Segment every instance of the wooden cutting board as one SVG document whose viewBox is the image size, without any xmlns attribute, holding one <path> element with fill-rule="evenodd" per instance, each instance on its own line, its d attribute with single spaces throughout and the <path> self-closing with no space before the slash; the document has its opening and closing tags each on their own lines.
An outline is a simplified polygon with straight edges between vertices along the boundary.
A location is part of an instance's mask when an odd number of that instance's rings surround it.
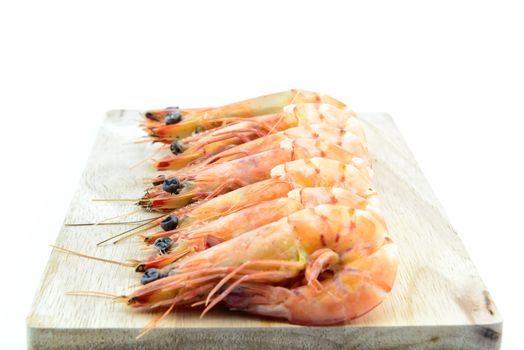
<svg viewBox="0 0 524 350">
<path fill-rule="evenodd" d="M 274 348 L 297 349 L 498 349 L 501 341 L 502 319 L 457 234 L 449 223 L 445 214 L 391 118 L 383 113 L 364 113 L 360 115 L 365 125 L 375 174 L 374 181 L 391 235 L 398 245 L 401 259 L 395 286 L 388 298 L 369 314 L 345 325 L 329 327 L 303 327 L 254 316 L 217 309 L 200 319 L 198 310 L 180 310 L 170 315 L 153 331 L 139 340 L 134 340 L 142 328 L 153 316 L 149 313 L 132 312 L 126 305 L 99 298 L 64 295 L 68 291 L 100 291 L 118 294 L 129 294 L 131 285 L 136 285 L 138 276 L 132 269 L 85 259 L 53 251 L 27 321 L 29 347 L 35 349 L 74 349 L 87 348 L 108 349 L 261 349 Z M 140 198 L 144 189 L 143 178 L 155 175 L 149 164 L 135 165 L 152 154 L 155 147 L 148 144 L 132 144 L 143 135 L 137 126 L 139 115 L 133 111 L 112 111 L 103 125 L 65 222 L 76 223 L 94 222 L 136 209 L 131 203 L 93 202 L 97 198 Z M 138 253 L 140 246 L 136 238 L 96 248 L 95 243 L 128 227 L 103 226 L 71 227 L 63 226 L 55 244 L 88 254 L 118 260 L 143 257 Z M 140 212 L 126 219 L 142 219 L 154 215 L 150 213 Z"/>
</svg>

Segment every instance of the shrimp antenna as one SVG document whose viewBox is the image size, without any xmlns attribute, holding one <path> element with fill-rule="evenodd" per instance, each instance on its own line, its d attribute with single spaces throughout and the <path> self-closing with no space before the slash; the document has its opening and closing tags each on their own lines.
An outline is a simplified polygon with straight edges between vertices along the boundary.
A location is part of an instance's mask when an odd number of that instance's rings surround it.
<svg viewBox="0 0 524 350">
<path fill-rule="evenodd" d="M 102 244 L 121 236 L 138 229 L 148 225 L 153 222 L 163 217 L 167 216 L 167 214 L 159 216 L 158 216 L 148 220 L 141 224 L 132 228 L 119 233 L 97 243 L 96 245 L 99 246 Z M 126 238 L 131 236 L 142 232 L 148 229 L 157 226 L 155 225 L 154 225 L 133 233 L 132 235 L 127 236 L 126 237 Z M 121 240 L 116 240 L 118 241 L 113 242 L 114 244 L 120 241 Z"/>
<path fill-rule="evenodd" d="M 112 222 L 106 223 L 102 222 L 92 223 L 81 223 L 65 224 L 64 226 L 70 227 L 87 226 L 102 226 L 121 225 L 141 223 L 151 220 L 149 219 L 144 219 L 140 220 L 132 221 Z"/>
<path fill-rule="evenodd" d="M 164 313 L 155 319 L 154 319 L 146 325 L 142 331 L 135 339 L 137 340 L 139 339 L 155 328 L 173 309 L 175 305 L 175 303 L 173 303 Z"/>
<path fill-rule="evenodd" d="M 105 225 L 117 225 L 124 224 L 139 223 L 144 222 L 148 220 L 150 220 L 150 218 L 146 219 L 131 221 L 115 222 L 106 222 L 115 219 L 129 216 L 136 213 L 141 212 L 141 209 L 137 209 L 126 213 L 115 216 L 100 220 L 100 221 L 92 223 L 80 223 L 64 224 L 64 226 L 84 226 Z"/>
<path fill-rule="evenodd" d="M 53 248 L 61 252 L 72 255 L 89 259 L 118 265 L 120 266 L 129 267 L 135 268 L 139 261 L 135 260 L 129 260 L 129 262 L 123 262 L 102 258 L 88 255 L 84 254 L 65 248 L 53 245 L 49 245 Z"/>
<path fill-rule="evenodd" d="M 153 226 L 145 227 L 135 232 L 129 233 L 129 234 L 118 239 L 113 242 L 113 244 L 116 244 L 122 241 L 135 235 L 137 235 L 146 231 L 158 225 L 151 225 Z"/>
<path fill-rule="evenodd" d="M 92 201 L 97 202 L 136 202 L 140 201 L 140 199 L 136 199 L 120 198 L 112 198 L 110 199 L 92 199 Z"/>
<path fill-rule="evenodd" d="M 138 144 L 152 142 L 156 139 L 151 138 L 147 138 L 149 139 L 145 139 L 133 141 L 133 144 Z"/>
<path fill-rule="evenodd" d="M 139 166 L 148 161 L 155 161 L 154 156 L 158 154 L 162 149 L 163 148 L 158 148 L 151 156 L 144 159 L 131 166 L 130 166 L 129 170 L 131 170 Z"/>
<path fill-rule="evenodd" d="M 150 135 L 141 135 L 143 136 L 136 137 L 136 140 L 134 141 L 132 141 L 129 143 L 136 144 L 151 142 L 155 141 L 156 139 L 150 137 Z M 147 132 L 146 128 L 145 128 L 141 130 L 143 130 Z"/>
<path fill-rule="evenodd" d="M 137 213 L 141 211 L 140 209 L 136 209 L 129 212 L 122 214 L 114 216 L 102 220 L 99 222 L 106 222 L 115 219 L 129 216 L 133 214 Z"/>
<path fill-rule="evenodd" d="M 103 292 L 93 291 L 69 291 L 64 294 L 67 296 L 82 296 L 95 297 L 100 298 L 111 299 L 115 301 L 123 301 L 128 299 L 125 295 L 117 295 Z"/>
<path fill-rule="evenodd" d="M 271 135 L 276 129 L 277 127 L 282 121 L 285 115 L 286 114 L 282 114 L 280 117 L 271 128 L 266 135 L 267 136 Z"/>
<path fill-rule="evenodd" d="M 295 101 L 299 94 L 299 93 L 303 92 L 301 90 L 297 90 L 296 89 L 295 94 L 289 104 L 294 104 Z"/>
</svg>

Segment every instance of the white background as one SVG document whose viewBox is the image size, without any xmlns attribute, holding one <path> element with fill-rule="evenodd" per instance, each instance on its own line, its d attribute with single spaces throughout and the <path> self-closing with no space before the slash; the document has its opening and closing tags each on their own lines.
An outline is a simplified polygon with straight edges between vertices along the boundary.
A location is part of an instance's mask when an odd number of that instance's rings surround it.
<svg viewBox="0 0 524 350">
<path fill-rule="evenodd" d="M 106 109 L 144 109 L 172 105 L 191 106 L 216 105 L 294 87 L 323 92 L 340 99 L 358 111 L 384 111 L 392 114 L 465 244 L 505 319 L 502 349 L 519 349 L 523 303 L 523 184 L 524 53 L 523 49 L 524 17 L 522 1 L 316 1 L 213 1 L 133 1 L 77 2 L 51 0 L 6 2 L 0 4 L 0 63 L 1 162 L 3 241 L 0 318 L 1 348 L 25 348 L 25 318 L 50 251 L 48 244 L 54 241 Z"/>
</svg>

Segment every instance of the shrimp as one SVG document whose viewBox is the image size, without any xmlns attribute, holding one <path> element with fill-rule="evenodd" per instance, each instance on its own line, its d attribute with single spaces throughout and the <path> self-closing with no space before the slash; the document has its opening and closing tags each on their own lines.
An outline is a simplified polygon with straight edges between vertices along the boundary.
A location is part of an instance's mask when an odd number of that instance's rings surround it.
<svg viewBox="0 0 524 350">
<path fill-rule="evenodd" d="M 281 141 L 278 148 L 273 149 L 223 163 L 214 165 L 206 169 L 201 170 L 196 173 L 187 174 L 182 178 L 169 178 L 164 180 L 162 186 L 158 185 L 147 191 L 146 196 L 138 203 L 142 206 L 153 209 L 174 209 L 182 207 L 193 201 L 203 198 L 210 198 L 229 191 L 269 178 L 271 169 L 277 165 L 294 160 L 315 157 L 323 157 L 354 165 L 369 177 L 371 172 L 368 162 L 355 156 L 337 145 L 309 139 L 286 139 Z"/>
<path fill-rule="evenodd" d="M 349 203 L 358 201 L 350 196 L 353 192 L 359 198 L 366 198 L 366 207 L 372 212 L 378 211 L 373 189 L 369 187 L 368 180 L 354 166 L 323 158 L 304 159 L 286 163 L 283 170 L 279 166 L 270 179 L 252 184 L 203 202 L 193 204 L 174 212 L 170 217 L 177 223 L 176 230 L 160 231 L 146 236 L 142 236 L 147 244 L 151 244 L 160 238 L 183 232 L 187 232 L 196 226 L 256 205 L 259 203 L 287 196 L 301 202 L 316 203 L 334 203 L 335 199 L 342 203 Z M 144 266 L 151 267 L 178 259 L 178 255 L 174 253 L 170 256 L 165 256 L 161 258 L 153 257 Z M 335 194 L 329 196 L 317 190 L 302 190 L 303 186 L 310 187 L 338 187 L 348 190 L 340 193 L 333 189 Z M 206 246 L 214 245 L 220 241 L 215 239 L 217 237 L 208 236 L 206 240 Z M 319 176 L 311 178 L 317 181 L 311 181 L 308 177 L 311 171 Z M 157 222 L 149 228 L 155 227 L 159 223 Z M 279 215 L 277 212 L 272 215 Z"/>
<path fill-rule="evenodd" d="M 201 224 L 191 226 L 177 230 L 158 233 L 147 237 L 147 242 L 151 243 L 165 237 L 172 237 L 168 242 L 176 242 L 174 247 L 168 254 L 154 255 L 147 259 L 141 266 L 137 267 L 137 271 L 144 271 L 150 268 L 159 268 L 165 266 L 190 253 L 203 250 L 261 226 L 268 224 L 297 211 L 322 204 L 335 204 L 347 206 L 353 208 L 365 209 L 371 203 L 375 204 L 374 194 L 366 199 L 348 190 L 336 187 L 314 187 L 310 188 L 301 188 L 290 191 L 286 197 L 260 202 L 235 212 Z"/>
<path fill-rule="evenodd" d="M 365 137 L 361 123 L 355 117 L 355 113 L 347 109 L 342 110 L 327 104 L 309 104 L 290 105 L 285 107 L 283 112 L 271 115 L 253 118 L 245 122 L 211 130 L 203 135 L 174 141 L 170 147 L 174 154 L 164 157 L 155 163 L 156 169 L 161 170 L 171 169 L 177 170 L 203 157 L 209 157 L 233 145 L 240 144 L 265 135 L 269 132 L 280 131 L 299 126 L 327 125 L 353 133 L 361 139 L 362 147 L 367 151 L 365 143 Z"/>
<path fill-rule="evenodd" d="M 190 169 L 205 166 L 212 163 L 219 163 L 275 148 L 278 143 L 286 138 L 303 138 L 318 139 L 336 144 L 361 158 L 368 158 L 367 147 L 361 139 L 354 133 L 360 133 L 360 130 L 355 130 L 356 126 L 350 125 L 350 129 L 342 129 L 331 126 L 327 124 L 314 124 L 310 125 L 304 124 L 304 125 L 286 129 L 270 135 L 252 140 L 248 142 L 239 144 L 235 146 L 231 145 L 224 147 L 224 150 L 213 155 L 213 152 L 207 153 L 211 156 L 205 157 L 206 151 L 184 153 L 177 156 L 166 156 L 155 164 L 157 170 L 165 170 L 170 169 L 175 170 L 180 169 L 183 165 L 187 166 L 181 171 L 186 171 Z"/>
<path fill-rule="evenodd" d="M 391 290 L 395 279 L 398 263 L 398 252 L 396 246 L 386 239 L 384 244 L 376 251 L 369 255 L 354 261 L 347 262 L 342 269 L 334 273 L 331 279 L 323 280 L 319 288 L 308 284 L 291 288 L 268 285 L 258 281 L 249 285 L 237 287 L 232 292 L 223 302 L 231 309 L 261 315 L 286 319 L 290 322 L 295 324 L 317 326 L 330 325 L 350 321 L 367 313 L 380 304 Z M 335 256 L 331 250 L 317 253 L 317 271 L 328 268 L 335 269 L 335 266 L 329 266 L 332 262 L 341 259 Z M 322 272 L 315 274 L 322 279 Z"/>
<path fill-rule="evenodd" d="M 155 162 L 155 167 L 159 170 L 173 169 L 174 170 L 179 169 L 199 159 L 219 153 L 229 147 L 243 143 L 266 135 L 270 132 L 284 130 L 296 125 L 296 119 L 291 115 L 287 113 L 277 113 L 275 114 L 265 115 L 251 118 L 247 121 L 241 121 L 203 132 L 180 140 L 176 140 L 172 142 L 169 148 L 173 154 L 163 157 Z M 229 118 L 233 121 L 236 119 Z"/>
<path fill-rule="evenodd" d="M 197 202 L 180 209 L 174 211 L 173 216 L 177 217 L 178 228 L 188 227 L 195 224 L 215 219 L 221 216 L 229 214 L 257 203 L 286 196 L 293 189 L 305 187 L 340 187 L 351 191 L 364 198 L 368 198 L 374 191 L 370 186 L 368 177 L 362 173 L 353 165 L 325 158 L 315 158 L 292 161 L 276 167 L 272 170 L 269 179 L 245 186 L 217 197 Z"/>
<path fill-rule="evenodd" d="M 244 144 L 238 145 L 220 153 L 213 157 L 209 158 L 203 162 L 171 173 L 169 177 L 174 177 L 181 178 L 190 177 L 212 166 L 228 162 L 248 156 L 283 147 L 283 145 L 293 141 L 302 147 L 320 147 L 324 150 L 330 148 L 333 150 L 341 150 L 368 162 L 368 155 L 358 137 L 337 128 L 332 128 L 328 126 L 319 125 L 319 133 L 308 127 L 298 127 L 290 129 L 259 139 L 254 140 Z M 333 145 L 332 147 L 328 147 L 328 145 Z"/>
<path fill-rule="evenodd" d="M 152 136 L 157 138 L 160 134 L 162 139 L 174 139 L 191 135 L 196 131 L 214 127 L 213 123 L 207 123 L 216 119 L 243 117 L 251 117 L 279 112 L 281 111 L 283 107 L 292 103 L 328 103 L 338 107 L 345 108 L 346 106 L 341 102 L 331 97 L 313 92 L 301 90 L 291 90 L 250 99 L 216 108 L 210 108 L 186 110 L 174 109 L 151 111 L 145 113 L 144 129 Z"/>
<path fill-rule="evenodd" d="M 398 262 L 396 247 L 387 234 L 386 227 L 372 215 L 366 211 L 338 205 L 325 204 L 296 212 L 275 222 L 258 228 L 179 261 L 164 270 L 167 276 L 144 286 L 127 296 L 128 306 L 140 309 L 150 309 L 162 306 L 176 306 L 206 304 L 203 315 L 221 301 L 230 308 L 267 316 L 284 318 L 292 323 L 308 325 L 326 325 L 344 322 L 364 314 L 377 306 L 391 289 L 395 278 Z"/>
</svg>

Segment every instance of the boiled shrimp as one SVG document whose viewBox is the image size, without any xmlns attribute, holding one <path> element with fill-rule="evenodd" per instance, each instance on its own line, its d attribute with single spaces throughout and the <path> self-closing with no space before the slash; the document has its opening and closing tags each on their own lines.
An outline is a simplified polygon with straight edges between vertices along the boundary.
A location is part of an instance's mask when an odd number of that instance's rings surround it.
<svg viewBox="0 0 524 350">
<path fill-rule="evenodd" d="M 253 140 L 233 146 L 225 147 L 222 151 L 215 154 L 211 153 L 207 156 L 203 155 L 203 151 L 199 153 L 186 153 L 171 157 L 172 156 L 165 157 L 156 163 L 157 170 L 163 170 L 170 169 L 175 170 L 180 169 L 182 164 L 187 165 L 174 174 L 182 174 L 185 172 L 204 167 L 210 164 L 216 164 L 254 154 L 274 148 L 283 140 L 287 138 L 293 139 L 302 138 L 316 139 L 336 144 L 357 156 L 364 159 L 368 157 L 367 147 L 361 139 L 355 134 L 360 132 L 356 130 L 357 126 L 351 125 L 349 129 L 342 129 L 331 126 L 327 124 L 316 124 L 306 125 L 291 128 L 283 130 L 261 138 L 257 138 Z M 193 159 L 190 163 L 184 162 L 189 159 Z"/>
<path fill-rule="evenodd" d="M 338 107 L 344 108 L 346 106 L 341 102 L 328 96 L 302 90 L 290 90 L 282 92 L 246 100 L 221 107 L 215 108 L 195 109 L 187 111 L 182 109 L 169 109 L 165 110 L 149 111 L 145 113 L 144 129 L 153 137 L 159 137 L 163 139 L 174 139 L 191 135 L 196 131 L 217 126 L 208 122 L 217 119 L 240 117 L 251 117 L 280 112 L 284 106 L 294 103 L 328 103 Z"/>
<path fill-rule="evenodd" d="M 232 146 L 244 143 L 257 138 L 265 136 L 270 132 L 285 130 L 296 125 L 296 119 L 291 115 L 284 112 L 249 118 L 228 118 L 228 124 L 221 127 L 216 128 L 179 140 L 172 141 L 169 147 L 172 154 L 163 157 L 155 162 L 155 166 L 158 170 L 175 169 L 179 169 L 199 159 L 214 155 Z"/>
<path fill-rule="evenodd" d="M 166 268 L 167 276 L 142 287 L 127 297 L 128 305 L 134 308 L 154 308 L 162 306 L 173 306 L 205 304 L 204 314 L 221 301 L 231 308 L 261 315 L 284 318 L 293 323 L 309 325 L 328 325 L 347 321 L 363 314 L 377 306 L 391 289 L 396 273 L 398 262 L 396 249 L 383 224 L 367 211 L 336 205 L 323 205 L 299 211 L 277 221 L 248 232 L 230 240 L 188 257 Z"/>
<path fill-rule="evenodd" d="M 305 159 L 313 157 L 323 157 L 340 161 L 347 164 L 351 164 L 361 170 L 364 175 L 370 177 L 371 172 L 368 162 L 355 156 L 339 146 L 317 140 L 305 139 L 287 139 L 280 142 L 279 148 L 273 149 L 223 163 L 214 165 L 195 174 L 187 174 L 182 178 L 169 178 L 164 180 L 162 185 L 158 185 L 149 190 L 143 200 L 139 204 L 152 209 L 174 209 L 182 207 L 193 201 L 203 198 L 209 198 L 269 178 L 271 169 L 277 165 L 298 159 Z"/>
<path fill-rule="evenodd" d="M 371 195 L 366 199 L 346 189 L 334 187 L 315 187 L 311 188 L 301 188 L 290 191 L 286 197 L 260 202 L 227 215 L 222 216 L 214 220 L 172 231 L 162 232 L 148 236 L 146 241 L 152 244 L 158 240 L 167 237 L 170 244 L 174 242 L 173 247 L 168 254 L 152 255 L 137 270 L 145 270 L 151 268 L 160 268 L 175 261 L 181 257 L 193 252 L 200 251 L 233 238 L 239 235 L 264 225 L 271 223 L 300 210 L 323 204 L 335 204 L 347 206 L 353 208 L 365 209 L 370 205 L 376 209 L 375 195 Z"/>
<path fill-rule="evenodd" d="M 270 179 L 245 186 L 224 194 L 220 196 L 200 201 L 174 211 L 172 214 L 176 219 L 179 228 L 188 227 L 195 224 L 215 219 L 221 216 L 229 214 L 257 203 L 286 196 L 294 189 L 305 187 L 340 187 L 351 191 L 367 199 L 374 191 L 370 185 L 368 177 L 352 165 L 329 159 L 316 157 L 309 159 L 292 161 L 276 167 L 270 172 Z"/>
<path fill-rule="evenodd" d="M 316 126 L 320 125 L 331 126 L 354 134 L 359 138 L 363 148 L 367 151 L 363 129 L 360 122 L 352 111 L 347 109 L 342 110 L 327 104 L 310 103 L 306 104 L 291 105 L 284 108 L 284 112 L 254 118 L 247 121 L 211 130 L 203 135 L 190 137 L 183 140 L 177 140 L 172 143 L 170 148 L 174 154 L 164 157 L 155 163 L 157 170 L 179 169 L 202 158 L 209 157 L 231 146 L 240 144 L 277 131 L 283 131 L 298 126 Z"/>
</svg>

